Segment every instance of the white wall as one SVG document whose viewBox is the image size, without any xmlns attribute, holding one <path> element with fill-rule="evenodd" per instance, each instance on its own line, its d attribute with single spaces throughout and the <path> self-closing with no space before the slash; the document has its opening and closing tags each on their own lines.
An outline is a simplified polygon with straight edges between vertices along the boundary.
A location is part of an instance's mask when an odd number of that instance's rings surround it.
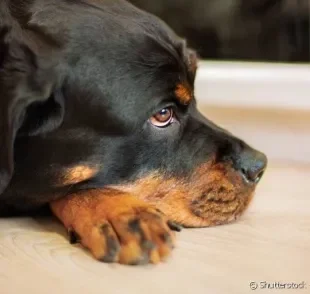
<svg viewBox="0 0 310 294">
<path fill-rule="evenodd" d="M 215 122 L 228 129 L 257 148 L 265 152 L 271 160 L 276 161 L 296 162 L 300 164 L 310 164 L 310 66 L 304 65 L 271 64 L 249 63 L 230 63 L 202 62 L 198 73 L 196 85 L 196 94 L 200 109 Z"/>
</svg>

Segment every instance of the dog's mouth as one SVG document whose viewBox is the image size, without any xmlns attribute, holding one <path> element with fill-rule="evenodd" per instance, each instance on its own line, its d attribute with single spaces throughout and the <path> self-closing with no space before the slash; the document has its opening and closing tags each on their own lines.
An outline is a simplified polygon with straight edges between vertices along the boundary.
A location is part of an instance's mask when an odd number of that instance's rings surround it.
<svg viewBox="0 0 310 294">
<path fill-rule="evenodd" d="M 133 193 L 142 199 L 153 204 L 167 215 L 172 220 L 186 227 L 203 227 L 224 224 L 236 220 L 247 208 L 253 197 L 256 183 L 249 183 L 243 178 L 242 174 L 238 172 L 229 164 L 214 164 L 212 162 L 201 165 L 191 176 L 179 178 L 165 175 L 158 172 L 150 174 L 133 183 L 116 188 Z"/>
<path fill-rule="evenodd" d="M 193 214 L 201 218 L 205 221 L 207 226 L 228 223 L 238 218 L 245 210 L 248 206 L 253 196 L 256 184 L 250 182 L 240 173 L 234 169 L 228 164 L 216 164 L 209 167 L 203 166 L 199 168 L 194 180 L 197 186 L 202 186 L 203 192 L 194 199 L 190 204 L 191 210 Z"/>
<path fill-rule="evenodd" d="M 213 190 L 209 192 L 204 193 L 196 199 L 191 202 L 190 205 L 191 210 L 194 215 L 202 219 L 198 222 L 198 226 L 209 226 L 225 224 L 233 221 L 240 217 L 246 209 L 251 201 L 254 194 L 254 189 L 234 189 L 230 191 L 225 190 L 220 188 L 219 190 Z M 196 227 L 196 220 L 193 218 L 183 224 L 189 227 Z"/>
</svg>

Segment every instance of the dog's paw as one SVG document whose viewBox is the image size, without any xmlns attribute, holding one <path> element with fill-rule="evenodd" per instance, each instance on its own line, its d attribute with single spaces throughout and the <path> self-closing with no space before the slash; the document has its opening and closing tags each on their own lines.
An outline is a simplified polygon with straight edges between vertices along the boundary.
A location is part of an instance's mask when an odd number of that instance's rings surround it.
<svg viewBox="0 0 310 294">
<path fill-rule="evenodd" d="M 90 233 L 84 241 L 81 235 L 81 241 L 91 250 L 95 257 L 105 262 L 113 262 L 117 261 L 124 264 L 144 264 L 150 262 L 156 263 L 165 258 L 169 255 L 174 246 L 174 235 L 169 228 L 165 218 L 149 207 L 141 207 L 137 206 L 129 209 L 129 211 L 114 215 L 106 219 L 93 223 Z"/>
<path fill-rule="evenodd" d="M 175 234 L 172 230 L 179 230 L 178 226 L 170 222 L 160 211 L 130 195 L 111 190 L 105 191 L 104 190 L 98 191 L 94 190 L 85 194 L 79 193 L 54 202 L 51 205 L 53 211 L 69 230 L 72 241 L 78 241 L 85 247 L 89 249 L 96 258 L 104 262 L 118 262 L 123 264 L 134 265 L 150 263 L 157 263 L 167 258 L 170 254 L 175 244 Z"/>
</svg>

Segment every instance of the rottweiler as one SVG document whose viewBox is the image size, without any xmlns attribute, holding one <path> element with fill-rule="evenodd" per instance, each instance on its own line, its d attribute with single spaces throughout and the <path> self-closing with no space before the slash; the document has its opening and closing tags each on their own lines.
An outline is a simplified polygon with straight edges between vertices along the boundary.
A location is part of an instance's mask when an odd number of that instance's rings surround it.
<svg viewBox="0 0 310 294">
<path fill-rule="evenodd" d="M 132 265 L 161 262 L 170 254 L 175 244 L 175 231 L 183 227 L 203 227 L 228 223 L 239 217 L 251 201 L 256 186 L 262 177 L 267 164 L 266 156 L 250 147 L 244 142 L 205 118 L 197 109 L 194 91 L 194 84 L 198 60 L 196 53 L 161 20 L 122 0 L 8 0 L 0 2 L 0 211 L 1 217 L 22 214 L 29 214 L 47 205 L 69 231 L 71 240 L 79 242 L 91 251 L 95 258 L 104 262 L 116 262 Z"/>
</svg>

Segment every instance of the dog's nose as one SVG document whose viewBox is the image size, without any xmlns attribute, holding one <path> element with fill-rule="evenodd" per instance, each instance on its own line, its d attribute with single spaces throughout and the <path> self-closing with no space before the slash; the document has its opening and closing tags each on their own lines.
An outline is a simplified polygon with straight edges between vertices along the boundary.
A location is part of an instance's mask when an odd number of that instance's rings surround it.
<svg viewBox="0 0 310 294">
<path fill-rule="evenodd" d="M 238 163 L 237 169 L 241 172 L 245 180 L 250 183 L 258 183 L 261 179 L 264 173 L 267 166 L 267 157 L 262 153 L 253 149 L 248 149 L 244 150 L 240 156 Z"/>
</svg>

